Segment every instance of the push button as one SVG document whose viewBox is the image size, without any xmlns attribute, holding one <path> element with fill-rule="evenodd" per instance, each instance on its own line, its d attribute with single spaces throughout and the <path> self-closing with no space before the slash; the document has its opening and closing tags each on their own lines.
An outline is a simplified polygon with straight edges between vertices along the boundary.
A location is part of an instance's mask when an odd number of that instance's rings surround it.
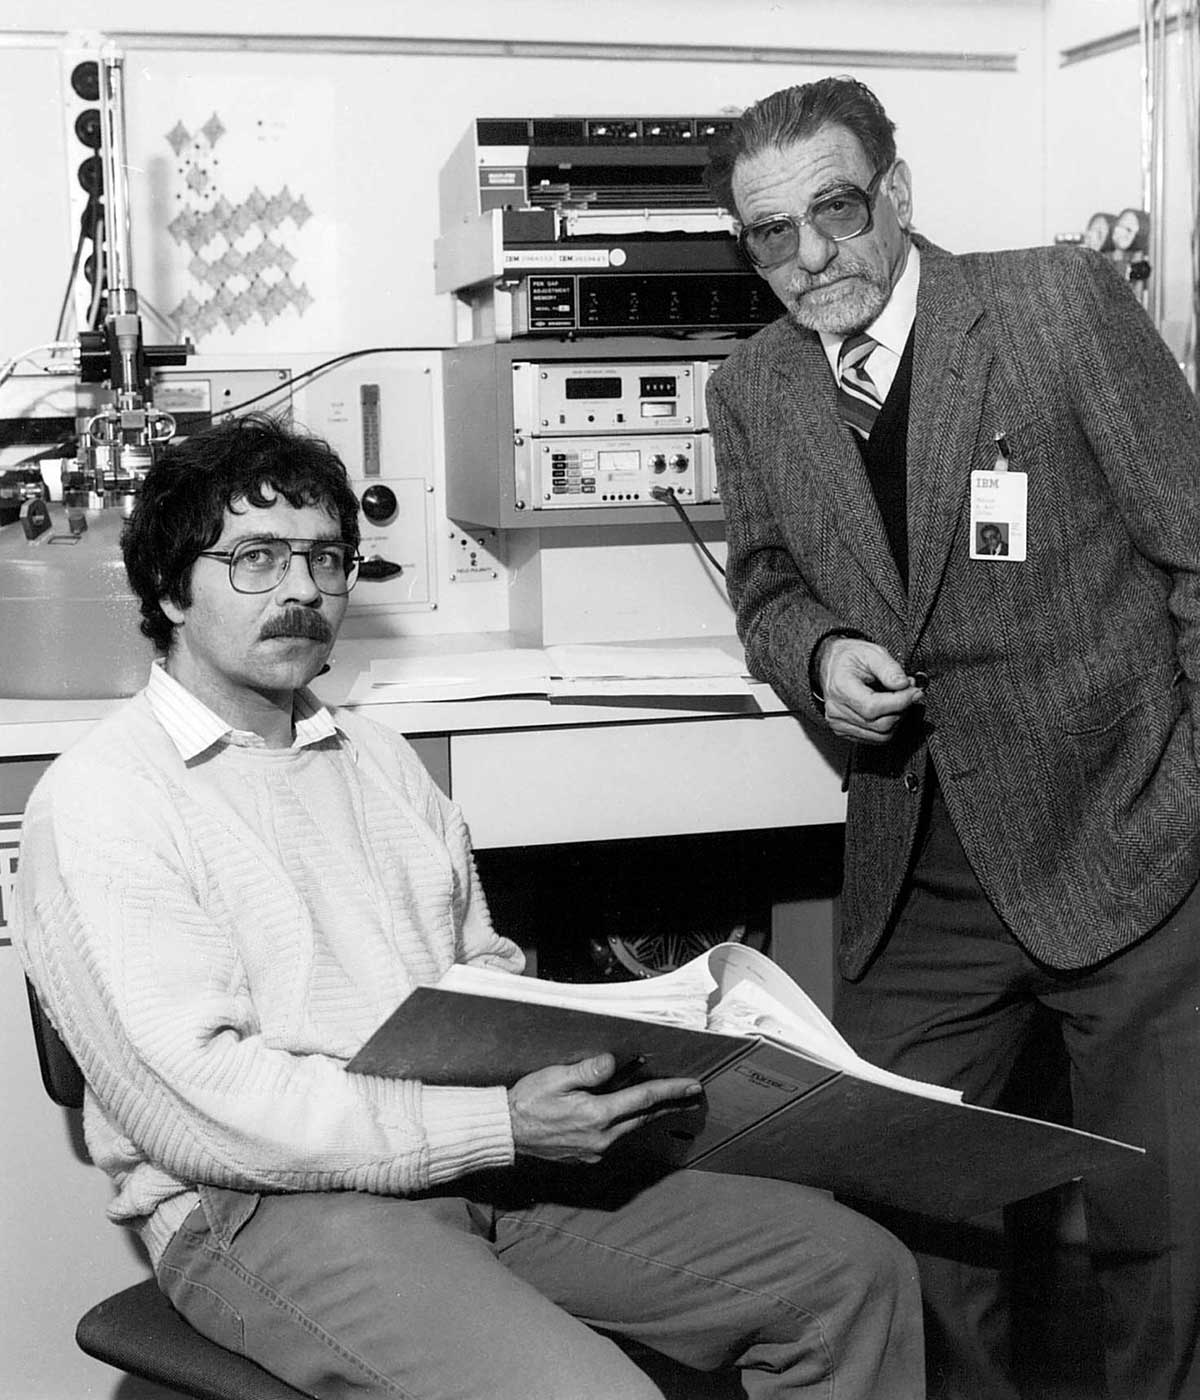
<svg viewBox="0 0 1200 1400">
<path fill-rule="evenodd" d="M 909 793 L 916 793 L 920 787 L 919 779 L 916 773 L 910 771 L 904 774 L 903 781 L 905 787 Z"/>
</svg>

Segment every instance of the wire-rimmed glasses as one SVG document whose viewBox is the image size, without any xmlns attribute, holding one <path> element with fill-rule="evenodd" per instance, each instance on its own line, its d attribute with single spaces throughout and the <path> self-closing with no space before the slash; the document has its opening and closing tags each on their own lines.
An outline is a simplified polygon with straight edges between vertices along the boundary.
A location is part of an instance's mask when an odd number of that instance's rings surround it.
<svg viewBox="0 0 1200 1400">
<path fill-rule="evenodd" d="M 235 591 L 245 594 L 268 593 L 278 587 L 289 571 L 293 556 L 304 556 L 315 585 L 320 592 L 329 596 L 341 596 L 349 593 L 357 580 L 361 558 L 354 546 L 345 541 L 304 539 L 263 538 L 242 540 L 228 551 L 209 550 L 200 552 L 200 556 L 228 562 L 230 584 Z"/>
</svg>

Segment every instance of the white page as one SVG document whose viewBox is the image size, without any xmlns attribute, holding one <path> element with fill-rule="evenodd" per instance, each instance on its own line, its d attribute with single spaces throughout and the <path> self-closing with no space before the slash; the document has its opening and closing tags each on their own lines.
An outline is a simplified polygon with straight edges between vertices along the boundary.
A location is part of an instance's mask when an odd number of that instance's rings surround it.
<svg viewBox="0 0 1200 1400">
<path fill-rule="evenodd" d="M 574 644 L 563 644 L 545 648 L 553 674 L 566 679 L 598 679 L 743 677 L 746 673 L 745 664 L 718 646 L 662 647 Z"/>
<path fill-rule="evenodd" d="M 722 943 L 672 971 L 653 977 L 613 983 L 563 983 L 455 963 L 437 984 L 444 989 L 539 1004 L 566 1007 L 740 1036 L 761 1036 L 803 1052 L 831 1068 L 854 1073 L 861 1078 L 946 1101 L 961 1101 L 961 1092 L 897 1075 L 870 1064 L 857 1055 L 811 998 L 771 959 L 744 944 Z"/>
<path fill-rule="evenodd" d="M 640 678 L 606 677 L 550 677 L 548 694 L 553 698 L 621 697 L 658 696 L 682 698 L 697 696 L 708 697 L 748 696 L 752 694 L 748 681 L 743 676 L 667 677 L 655 676 Z"/>
<path fill-rule="evenodd" d="M 709 999 L 715 986 L 702 956 L 672 974 L 654 978 L 612 983 L 562 983 L 483 968 L 454 964 L 437 983 L 440 988 L 530 1003 L 566 1007 L 698 1029 L 706 1029 Z"/>
<path fill-rule="evenodd" d="M 758 987 L 783 1008 L 798 1027 L 806 1028 L 814 1043 L 827 1047 L 827 1052 L 853 1057 L 854 1051 L 816 1004 L 787 973 L 763 953 L 746 945 L 727 942 L 714 947 L 707 955 L 720 997 L 728 994 L 739 982 L 747 982 Z"/>
<path fill-rule="evenodd" d="M 371 661 L 370 686 L 374 699 L 392 702 L 449 700 L 525 694 L 546 695 L 549 687 L 549 665 L 545 652 L 539 649 L 512 649 L 432 656 L 420 656 Z"/>
<path fill-rule="evenodd" d="M 760 1035 L 782 1045 L 794 1046 L 831 1067 L 850 1072 L 861 1079 L 948 1102 L 962 1102 L 961 1091 L 902 1076 L 873 1065 L 854 1053 L 830 1024 L 830 1036 L 823 1038 L 818 1027 L 798 1019 L 758 984 L 742 980 L 721 997 L 709 1015 L 708 1029 L 731 1035 Z"/>
<path fill-rule="evenodd" d="M 709 1014 L 709 1028 L 725 1033 L 740 1035 L 763 1035 L 796 1046 L 832 1065 L 847 1065 L 856 1059 L 854 1052 L 826 1019 L 823 1025 L 813 1019 L 798 1017 L 756 982 L 743 980 L 721 990 Z"/>
</svg>

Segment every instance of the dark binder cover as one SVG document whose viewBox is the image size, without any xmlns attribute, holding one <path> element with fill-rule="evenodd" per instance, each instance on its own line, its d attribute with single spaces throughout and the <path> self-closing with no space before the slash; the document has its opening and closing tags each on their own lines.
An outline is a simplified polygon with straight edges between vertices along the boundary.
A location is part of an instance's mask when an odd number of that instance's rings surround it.
<svg viewBox="0 0 1200 1400">
<path fill-rule="evenodd" d="M 900 1211 L 948 1219 L 971 1219 L 1089 1173 L 1122 1167 L 1142 1155 L 1138 1148 L 1065 1127 L 978 1106 L 922 1097 L 841 1073 L 726 1143 L 687 1161 L 689 1166 L 715 1171 L 780 1178 L 830 1190 L 845 1201 L 881 1204 Z"/>
<path fill-rule="evenodd" d="M 351 1072 L 421 1080 L 429 1084 L 483 1087 L 501 1084 L 508 1088 L 525 1075 L 553 1064 L 573 1063 L 605 1051 L 614 1054 L 620 1067 L 640 1055 L 647 1061 L 638 1078 L 701 1077 L 726 1060 L 745 1051 L 745 1039 L 587 1011 L 513 1001 L 425 986 L 415 989 L 347 1065 Z"/>
<path fill-rule="evenodd" d="M 1093 1171 L 1117 1169 L 1141 1156 L 1141 1149 L 1058 1125 L 876 1083 L 772 1038 L 721 1034 L 585 1011 L 423 986 L 404 1001 L 347 1066 L 349 1072 L 418 1079 L 431 1085 L 510 1086 L 528 1072 L 607 1051 L 622 1065 L 643 1056 L 639 1077 L 696 1077 L 706 1086 L 702 1109 L 659 1117 L 622 1141 L 618 1157 L 626 1167 L 631 1160 L 788 1180 L 830 1190 L 844 1199 L 942 1218 L 968 1219 Z"/>
</svg>

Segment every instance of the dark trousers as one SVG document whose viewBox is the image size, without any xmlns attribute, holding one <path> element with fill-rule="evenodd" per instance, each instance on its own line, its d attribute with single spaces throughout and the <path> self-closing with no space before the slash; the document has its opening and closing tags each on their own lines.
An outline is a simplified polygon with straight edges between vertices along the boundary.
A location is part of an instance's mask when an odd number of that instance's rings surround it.
<svg viewBox="0 0 1200 1400">
<path fill-rule="evenodd" d="M 1200 1258 L 1200 891 L 1194 890 L 1169 920 L 1119 955 L 1080 972 L 1058 972 L 1033 961 L 1012 938 L 987 901 L 958 842 L 939 792 L 934 791 L 923 841 L 899 917 L 884 946 L 861 980 L 839 984 L 835 1020 L 863 1057 L 904 1074 L 960 1088 L 968 1101 L 998 1107 L 1029 1107 L 1048 1086 L 1021 1080 L 1030 1044 L 1048 1017 L 1058 1030 L 1068 1065 L 1073 1125 L 1147 1148 L 1138 1165 L 1088 1177 L 1083 1187 L 1089 1249 L 1103 1300 L 1105 1366 L 1110 1400 L 1184 1400 L 1200 1396 L 1200 1360 L 1197 1356 Z M 1017 1394 L 1005 1354 L 1007 1325 L 995 1221 L 978 1221 L 940 1240 L 918 1227 L 900 1232 L 919 1258 L 925 1297 L 930 1396 L 969 1400 L 1000 1400 Z"/>
</svg>

